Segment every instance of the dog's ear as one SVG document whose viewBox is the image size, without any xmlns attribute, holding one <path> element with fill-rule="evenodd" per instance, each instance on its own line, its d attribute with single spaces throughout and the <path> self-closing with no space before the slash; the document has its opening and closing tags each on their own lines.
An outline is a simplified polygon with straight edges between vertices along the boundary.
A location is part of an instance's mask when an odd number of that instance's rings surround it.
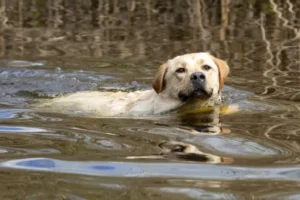
<svg viewBox="0 0 300 200">
<path fill-rule="evenodd" d="M 220 59 L 216 58 L 213 56 L 211 56 L 213 60 L 216 64 L 218 68 L 219 74 L 219 92 L 220 92 L 224 85 L 226 79 L 228 75 L 230 70 L 228 64 L 224 61 Z"/>
<path fill-rule="evenodd" d="M 161 65 L 153 80 L 152 85 L 153 88 L 156 92 L 158 94 L 164 90 L 165 86 L 166 82 L 165 84 L 165 80 L 164 78 L 167 71 L 167 63 L 166 63 L 162 65 Z"/>
</svg>

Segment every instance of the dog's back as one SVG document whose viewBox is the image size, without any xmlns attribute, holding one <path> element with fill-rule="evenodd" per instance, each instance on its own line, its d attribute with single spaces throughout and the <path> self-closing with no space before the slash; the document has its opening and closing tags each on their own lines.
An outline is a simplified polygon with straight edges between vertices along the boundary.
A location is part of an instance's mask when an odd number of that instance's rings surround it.
<svg viewBox="0 0 300 200">
<path fill-rule="evenodd" d="M 53 111 L 57 111 L 69 113 L 94 114 L 98 116 L 112 116 L 121 115 L 128 112 L 135 106 L 135 102 L 139 101 L 140 102 L 144 100 L 149 100 L 149 95 L 151 91 L 120 92 L 101 92 L 95 91 L 83 92 L 79 92 L 72 94 L 49 100 L 44 100 L 40 102 L 39 107 L 47 108 L 49 110 Z M 139 110 L 140 109 L 144 110 L 143 106 L 140 106 Z"/>
</svg>

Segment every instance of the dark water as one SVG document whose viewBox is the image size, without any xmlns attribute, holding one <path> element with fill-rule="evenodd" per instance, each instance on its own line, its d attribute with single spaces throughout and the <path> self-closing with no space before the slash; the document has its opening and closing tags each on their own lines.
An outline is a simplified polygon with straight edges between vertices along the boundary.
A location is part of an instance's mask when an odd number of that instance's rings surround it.
<svg viewBox="0 0 300 200">
<path fill-rule="evenodd" d="M 161 199 L 300 199 L 300 74 L 299 27 L 300 5 L 298 1 L 164 1 L 94 1 L 77 2 L 73 1 L 19 1 L 14 3 L 3 0 L 1 4 L 1 11 L 0 44 L 0 160 L 0 199 Z M 231 73 L 223 92 L 227 105 L 240 105 L 240 112 L 227 114 L 217 109 L 212 113 L 184 114 L 177 116 L 167 115 L 141 119 L 102 118 L 49 112 L 34 109 L 30 106 L 41 98 L 51 98 L 76 91 L 97 90 L 106 87 L 129 90 L 146 89 L 150 88 L 152 78 L 158 66 L 173 56 L 198 51 L 209 51 L 216 56 L 227 60 L 231 68 Z"/>
</svg>

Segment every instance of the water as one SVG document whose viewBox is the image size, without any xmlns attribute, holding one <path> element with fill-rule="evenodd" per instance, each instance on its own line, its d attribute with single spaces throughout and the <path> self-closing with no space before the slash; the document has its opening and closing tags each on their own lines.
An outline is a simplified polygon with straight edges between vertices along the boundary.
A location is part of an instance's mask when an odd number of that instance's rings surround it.
<svg viewBox="0 0 300 200">
<path fill-rule="evenodd" d="M 0 6 L 7 12 L 1 14 L 0 41 L 0 177 L 0 199 L 147 199 L 300 199 L 300 175 L 300 82 L 298 20 L 300 4 L 296 1 L 227 1 L 174 1 L 98 1 L 72 2 L 55 0 L 42 3 L 20 1 L 16 4 L 8 2 Z M 223 91 L 226 105 L 239 105 L 239 112 L 226 113 L 226 107 L 203 113 L 187 113 L 175 116 L 171 114 L 140 118 L 101 118 L 90 115 L 52 112 L 34 108 L 33 104 L 42 99 L 47 99 L 78 91 L 95 90 L 142 90 L 150 88 L 152 77 L 160 65 L 173 56 L 196 51 L 209 51 L 216 56 L 228 60 L 232 72 Z"/>
</svg>

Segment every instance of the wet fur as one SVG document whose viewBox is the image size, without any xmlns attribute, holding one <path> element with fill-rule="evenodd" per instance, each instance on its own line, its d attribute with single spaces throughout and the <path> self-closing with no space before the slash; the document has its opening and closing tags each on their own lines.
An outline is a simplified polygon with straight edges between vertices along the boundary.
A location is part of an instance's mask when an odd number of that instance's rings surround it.
<svg viewBox="0 0 300 200">
<path fill-rule="evenodd" d="M 84 92 L 80 92 L 42 102 L 42 107 L 61 112 L 93 113 L 102 116 L 142 116 L 162 113 L 179 108 L 183 105 L 188 103 L 197 101 L 200 105 L 219 100 L 220 92 L 229 73 L 229 68 L 225 61 L 218 59 L 207 53 L 194 53 L 178 56 L 169 60 L 160 67 L 153 80 L 152 86 L 153 90 L 130 92 L 100 92 L 94 91 Z M 200 72 L 206 75 L 206 82 L 201 90 L 195 90 L 190 80 L 190 75 L 195 72 Z M 176 73 L 177 68 L 184 68 L 186 73 Z M 212 68 L 208 70 L 202 69 L 204 65 L 208 65 Z"/>
</svg>

